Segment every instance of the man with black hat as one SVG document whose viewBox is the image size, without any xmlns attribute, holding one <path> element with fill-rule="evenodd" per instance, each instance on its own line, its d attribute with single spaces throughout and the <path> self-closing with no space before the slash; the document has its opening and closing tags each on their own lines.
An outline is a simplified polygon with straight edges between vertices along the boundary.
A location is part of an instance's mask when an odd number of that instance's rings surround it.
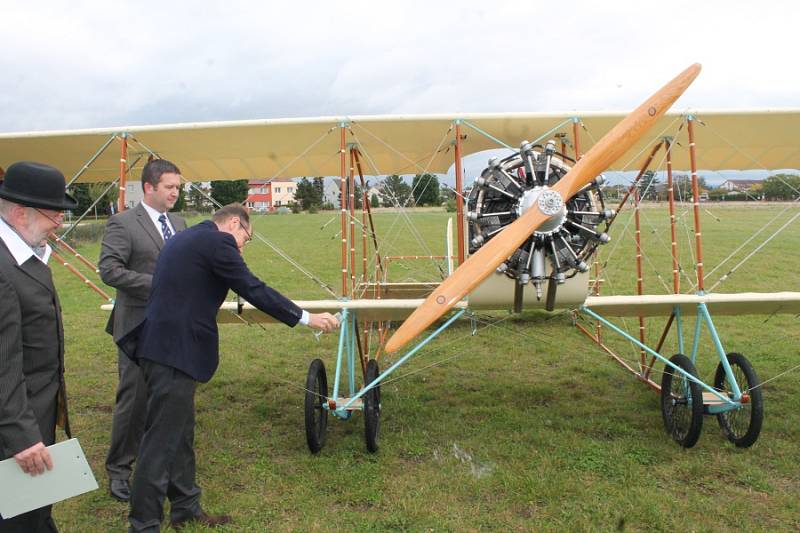
<svg viewBox="0 0 800 533">
<path fill-rule="evenodd" d="M 8 167 L 0 188 L 0 324 L 0 460 L 13 457 L 25 473 L 35 476 L 54 466 L 46 446 L 54 444 L 57 423 L 69 435 L 64 378 L 64 340 L 60 305 L 47 262 L 51 252 L 46 240 L 50 232 L 61 225 L 64 210 L 77 208 L 76 200 L 65 192 L 64 175 L 54 167 L 34 162 L 17 162 Z M 51 517 L 51 505 L 6 520 L 0 519 L 0 532 L 35 532 L 58 531 Z"/>
</svg>

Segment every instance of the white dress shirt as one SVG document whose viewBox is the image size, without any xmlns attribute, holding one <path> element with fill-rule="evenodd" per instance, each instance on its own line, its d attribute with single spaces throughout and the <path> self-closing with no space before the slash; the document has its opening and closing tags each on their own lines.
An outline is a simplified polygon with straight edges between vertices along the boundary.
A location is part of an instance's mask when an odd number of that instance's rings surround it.
<svg viewBox="0 0 800 533">
<path fill-rule="evenodd" d="M 161 213 L 156 210 L 144 202 L 141 202 L 141 204 L 145 209 L 151 219 L 159 234 L 163 237 L 161 222 L 160 223 L 159 218 L 162 214 L 166 215 L 166 222 L 171 231 L 173 236 L 176 234 L 175 229 L 172 224 L 167 213 Z"/>
<path fill-rule="evenodd" d="M 8 225 L 4 219 L 0 218 L 0 237 L 16 261 L 20 266 L 33 256 L 40 260 L 47 265 L 52 250 L 48 243 L 45 246 L 45 252 L 41 258 L 35 254 L 31 246 L 26 243 L 15 230 Z"/>
</svg>

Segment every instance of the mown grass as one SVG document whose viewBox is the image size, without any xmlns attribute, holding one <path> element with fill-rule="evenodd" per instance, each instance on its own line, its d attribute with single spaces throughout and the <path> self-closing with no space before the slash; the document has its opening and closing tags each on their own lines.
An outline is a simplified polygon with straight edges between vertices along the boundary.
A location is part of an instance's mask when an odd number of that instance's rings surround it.
<svg viewBox="0 0 800 533">
<path fill-rule="evenodd" d="M 724 441 L 712 416 L 705 418 L 704 432 L 696 448 L 685 451 L 672 442 L 663 430 L 657 395 L 630 377 L 573 327 L 570 313 L 525 312 L 521 317 L 498 312 L 479 315 L 478 335 L 472 338 L 470 321 L 461 320 L 401 370 L 401 375 L 444 360 L 440 365 L 382 387 L 382 446 L 376 455 L 366 453 L 360 414 L 345 422 L 330 419 L 327 445 L 317 457 L 307 451 L 303 426 L 303 385 L 309 361 L 318 356 L 326 362 L 331 384 L 337 339 L 329 334 L 317 342 L 308 329 L 278 326 L 221 326 L 221 367 L 211 382 L 198 388 L 196 452 L 205 509 L 233 514 L 235 531 L 339 531 L 612 530 L 649 531 L 793 530 L 800 529 L 798 455 L 800 392 L 796 371 L 765 385 L 765 427 L 757 444 L 743 451 Z M 115 352 L 98 299 L 62 268 L 54 268 L 64 308 L 67 345 L 67 376 L 73 425 L 102 489 L 55 506 L 55 518 L 64 531 L 119 531 L 126 528 L 127 507 L 108 497 L 104 468 L 117 375 Z M 337 291 L 341 288 L 339 222 L 336 213 L 260 217 L 255 227 Z M 726 348 L 747 354 L 764 380 L 794 367 L 800 360 L 800 323 L 795 315 L 715 317 Z M 710 270 L 764 224 L 780 213 L 779 221 L 753 243 L 759 243 L 798 210 L 797 206 L 731 207 L 708 204 L 703 210 L 705 270 Z M 720 286 L 716 292 L 800 290 L 800 233 L 795 222 Z M 409 215 L 426 244 L 417 243 L 405 219 L 392 213 L 375 214 L 379 232 L 387 244 L 384 254 L 443 254 L 446 213 L 427 211 Z M 668 222 L 664 205 L 643 208 L 646 288 L 651 292 L 666 292 L 655 271 L 671 286 Z M 322 298 L 327 293 L 257 242 L 246 249 L 246 260 L 267 282 L 294 298 Z M 632 229 L 623 231 L 631 214 L 625 211 L 611 232 L 615 242 L 603 249 L 605 293 L 631 293 L 634 287 Z M 439 268 L 410 262 L 392 266 L 393 279 L 435 279 Z M 679 234 L 683 267 L 692 278 L 692 261 L 687 242 L 692 218 L 683 213 Z M 699 365 L 701 375 L 710 380 L 716 363 L 707 341 L 703 341 Z M 622 340 L 605 337 L 627 359 L 635 360 L 639 353 Z M 654 344 L 665 321 L 648 319 L 648 336 Z M 84 243 L 79 251 L 96 259 L 99 243 Z M 632 333 L 638 324 L 629 319 L 624 322 Z M 742 259 L 755 244 L 736 255 Z"/>
</svg>

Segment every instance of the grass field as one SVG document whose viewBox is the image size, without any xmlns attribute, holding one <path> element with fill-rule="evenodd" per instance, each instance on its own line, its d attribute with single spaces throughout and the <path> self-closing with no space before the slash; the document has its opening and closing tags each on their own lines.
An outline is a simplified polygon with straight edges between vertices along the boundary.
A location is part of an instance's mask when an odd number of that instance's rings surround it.
<svg viewBox="0 0 800 533">
<path fill-rule="evenodd" d="M 478 336 L 472 337 L 469 321 L 460 321 L 400 371 L 401 375 L 447 359 L 444 363 L 382 387 L 381 449 L 374 455 L 366 453 L 361 415 L 344 422 L 330 418 L 326 448 L 313 457 L 305 445 L 302 388 L 310 360 L 320 356 L 327 364 L 331 384 L 337 338 L 325 334 L 319 342 L 303 327 L 226 325 L 221 327 L 221 367 L 212 380 L 198 389 L 197 462 L 205 509 L 233 515 L 232 531 L 530 531 L 597 530 L 662 531 L 800 530 L 800 470 L 797 465 L 800 430 L 800 372 L 790 373 L 764 385 L 765 421 L 760 439 L 751 449 L 738 449 L 723 439 L 714 417 L 705 417 L 703 435 L 694 449 L 682 450 L 664 432 L 657 395 L 624 372 L 574 327 L 570 313 L 525 312 L 521 317 L 501 312 L 480 316 Z M 104 469 L 117 376 L 116 349 L 103 330 L 107 316 L 99 309 L 100 299 L 62 268 L 54 267 L 65 315 L 67 379 L 74 432 L 79 437 L 102 488 L 56 506 L 54 514 L 63 531 L 123 531 L 128 507 L 109 498 Z M 715 318 L 726 349 L 747 354 L 764 380 L 800 364 L 800 318 L 790 315 Z M 706 206 L 703 211 L 705 264 L 707 273 L 770 220 L 771 225 L 709 278 L 711 284 L 799 211 L 797 205 Z M 260 217 L 254 227 L 333 287 L 340 288 L 338 219 L 331 213 Z M 793 223 L 718 287 L 715 292 L 800 290 L 800 222 Z M 443 254 L 446 212 L 424 211 L 401 217 L 392 212 L 375 215 L 388 254 Z M 647 292 L 664 293 L 671 284 L 668 219 L 664 205 L 642 209 Z M 613 241 L 603 249 L 605 293 L 631 294 L 635 285 L 631 213 L 624 212 L 611 230 Z M 325 293 L 261 243 L 253 243 L 244 254 L 252 269 L 270 284 L 295 299 L 325 297 Z M 679 211 L 684 291 L 691 287 L 693 260 L 687 243 L 691 234 L 691 212 Z M 410 264 L 392 266 L 395 278 L 435 279 L 437 268 Z M 710 381 L 717 361 L 705 341 L 698 365 L 701 376 Z M 608 339 L 621 355 L 634 361 L 639 352 L 619 339 Z M 648 319 L 648 338 L 654 345 L 665 321 Z M 96 260 L 100 244 L 87 242 L 79 250 Z M 408 220 L 425 239 L 424 245 L 415 241 Z M 635 332 L 635 320 L 628 320 L 628 331 Z"/>
</svg>

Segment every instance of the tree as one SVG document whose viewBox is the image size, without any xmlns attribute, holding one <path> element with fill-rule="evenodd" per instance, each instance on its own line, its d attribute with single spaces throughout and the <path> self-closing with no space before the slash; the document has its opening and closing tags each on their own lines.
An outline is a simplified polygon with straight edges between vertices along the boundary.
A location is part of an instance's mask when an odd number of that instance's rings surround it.
<svg viewBox="0 0 800 533">
<path fill-rule="evenodd" d="M 640 196 L 642 200 L 649 198 L 654 200 L 657 199 L 657 193 L 656 186 L 659 181 L 654 171 L 648 169 L 641 178 L 638 185 Z"/>
<path fill-rule="evenodd" d="M 71 194 L 74 196 L 78 203 L 77 207 L 73 211 L 78 217 L 87 211 L 91 205 L 92 201 L 89 192 L 89 184 L 80 183 L 78 184 L 74 184 L 71 188 Z"/>
<path fill-rule="evenodd" d="M 248 180 L 236 180 L 232 181 L 211 181 L 211 197 L 222 206 L 235 202 L 243 203 L 246 199 L 248 194 Z"/>
<path fill-rule="evenodd" d="M 312 181 L 304 177 L 297 184 L 295 192 L 295 201 L 303 211 L 321 207 L 323 202 L 323 191 L 319 186 L 317 181 L 322 178 L 316 178 Z"/>
<path fill-rule="evenodd" d="M 179 189 L 179 195 L 173 207 L 170 211 L 175 212 L 183 212 L 186 208 L 186 194 L 185 190 L 182 185 Z"/>
<path fill-rule="evenodd" d="M 188 207 L 193 210 L 199 212 L 207 212 L 211 210 L 212 204 L 205 196 L 210 193 L 210 189 L 201 187 L 199 184 L 193 183 L 188 193 L 187 202 Z"/>
<path fill-rule="evenodd" d="M 108 184 L 102 183 L 91 183 L 88 187 L 88 194 L 91 204 L 95 204 L 94 209 L 93 207 L 95 217 L 96 219 L 98 214 L 105 215 L 109 213 L 109 206 L 107 202 L 101 200 L 103 193 L 108 186 Z"/>
<path fill-rule="evenodd" d="M 384 182 L 384 196 L 390 205 L 397 206 L 405 206 L 411 194 L 411 188 L 400 176 L 395 174 L 387 177 Z"/>
<path fill-rule="evenodd" d="M 370 199 L 370 207 L 375 208 L 380 207 L 380 201 L 377 194 L 373 192 Z"/>
<path fill-rule="evenodd" d="M 110 183 L 82 183 L 74 184 L 70 189 L 70 193 L 75 197 L 78 202 L 78 206 L 72 211 L 75 215 L 79 216 L 86 212 L 93 203 L 100 198 L 104 191 L 109 187 Z M 112 186 L 101 200 L 97 204 L 93 211 L 95 215 L 111 215 L 111 204 L 115 205 L 119 196 L 119 190 L 116 186 Z"/>
<path fill-rule="evenodd" d="M 763 193 L 766 199 L 775 200 L 793 200 L 800 197 L 800 176 L 791 174 L 776 174 L 764 180 L 762 186 Z"/>
<path fill-rule="evenodd" d="M 412 189 L 416 206 L 433 205 L 440 205 L 439 186 L 438 176 L 426 173 L 419 175 L 415 175 L 412 182 Z"/>
</svg>

